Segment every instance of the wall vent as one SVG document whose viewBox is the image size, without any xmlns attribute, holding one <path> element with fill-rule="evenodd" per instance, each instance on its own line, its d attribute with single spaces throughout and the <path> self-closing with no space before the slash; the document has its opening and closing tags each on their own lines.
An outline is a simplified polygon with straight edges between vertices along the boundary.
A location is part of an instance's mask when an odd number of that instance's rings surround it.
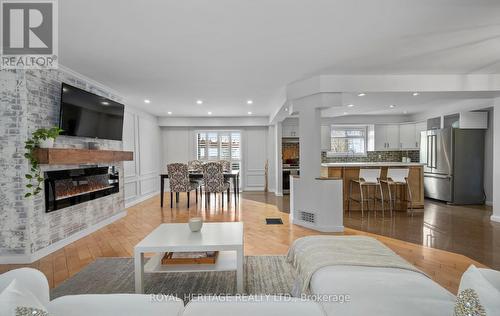
<svg viewBox="0 0 500 316">
<path fill-rule="evenodd" d="M 315 223 L 316 221 L 315 213 L 308 212 L 304 211 L 299 211 L 299 217 L 301 221 L 311 223 Z"/>
</svg>

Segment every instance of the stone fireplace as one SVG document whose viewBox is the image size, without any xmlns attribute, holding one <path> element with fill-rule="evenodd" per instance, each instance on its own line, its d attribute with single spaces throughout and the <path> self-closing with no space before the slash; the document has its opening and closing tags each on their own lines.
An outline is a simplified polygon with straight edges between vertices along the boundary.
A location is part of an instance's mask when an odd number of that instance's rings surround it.
<svg viewBox="0 0 500 316">
<path fill-rule="evenodd" d="M 119 102 L 123 102 L 120 97 L 93 83 L 70 72 L 59 69 L 38 71 L 31 70 L 25 71 L 18 70 L 4 71 L 0 79 L 0 124 L 1 128 L 0 146 L 2 150 L 0 161 L 0 231 L 0 263 L 30 263 L 125 216 L 124 193 L 124 164 L 120 159 L 104 162 L 90 160 L 86 162 L 72 162 L 52 164 L 40 163 L 41 174 L 48 177 L 68 175 L 68 170 L 78 170 L 104 163 L 115 167 L 111 171 L 106 167 L 109 179 L 118 182 L 111 188 L 81 194 L 80 197 L 71 196 L 70 190 L 59 190 L 63 187 L 75 189 L 91 191 L 90 187 L 100 182 L 99 177 L 82 180 L 74 172 L 69 172 L 69 177 L 76 176 L 76 180 L 61 182 L 57 187 L 47 184 L 52 192 L 45 192 L 45 184 L 41 193 L 25 199 L 27 180 L 24 176 L 30 171 L 30 164 L 24 157 L 25 150 L 24 143 L 36 129 L 57 126 L 59 122 L 61 83 L 65 82 L 85 90 Z M 123 151 L 122 141 L 98 140 L 88 138 L 60 136 L 55 143 L 55 148 L 70 149 L 88 149 L 88 142 L 98 142 L 101 150 Z M 101 191 L 113 193 L 105 196 Z M 54 204 L 56 198 L 62 198 L 58 201 Z M 47 193 L 49 208 L 46 200 Z"/>
</svg>

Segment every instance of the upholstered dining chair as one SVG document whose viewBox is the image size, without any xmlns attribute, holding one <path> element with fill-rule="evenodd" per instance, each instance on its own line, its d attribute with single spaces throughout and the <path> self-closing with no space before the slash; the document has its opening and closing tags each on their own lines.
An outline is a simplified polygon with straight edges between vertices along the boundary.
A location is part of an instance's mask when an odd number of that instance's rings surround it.
<svg viewBox="0 0 500 316">
<path fill-rule="evenodd" d="M 190 160 L 192 161 L 188 161 L 188 169 L 190 172 L 203 173 L 203 161 L 199 160 Z M 202 192 L 201 188 L 203 187 L 203 179 L 199 179 L 195 180 L 192 180 L 198 183 L 200 187 L 200 197 L 202 196 Z"/>
<path fill-rule="evenodd" d="M 227 160 L 219 160 L 218 162 L 222 165 L 223 169 L 223 172 L 231 172 L 232 168 L 231 167 L 231 162 Z M 229 179 L 225 179 L 225 183 L 226 181 L 230 186 L 231 184 Z"/>
<path fill-rule="evenodd" d="M 203 175 L 206 207 L 210 201 L 210 194 L 213 193 L 222 193 L 222 206 L 224 206 L 224 192 L 228 191 L 227 192 L 228 204 L 229 202 L 230 192 L 229 183 L 224 181 L 223 168 L 222 164 L 218 162 L 208 162 L 203 165 Z"/>
<path fill-rule="evenodd" d="M 189 171 L 194 171 L 202 173 L 203 171 L 203 162 L 199 160 L 190 160 L 192 161 L 188 161 L 188 167 Z"/>
<path fill-rule="evenodd" d="M 179 197 L 179 192 L 187 192 L 187 206 L 189 209 L 190 203 L 190 192 L 194 190 L 196 193 L 196 202 L 198 202 L 198 192 L 199 182 L 190 181 L 188 169 L 188 165 L 183 163 L 173 163 L 167 165 L 168 176 L 169 180 L 170 188 L 170 192 L 171 208 L 173 208 L 173 193 L 177 194 L 176 195 L 176 203 L 178 203 Z"/>
<path fill-rule="evenodd" d="M 221 164 L 222 164 L 223 170 L 223 172 L 230 172 L 232 168 L 231 167 L 231 162 L 227 160 L 221 160 L 217 161 Z"/>
</svg>

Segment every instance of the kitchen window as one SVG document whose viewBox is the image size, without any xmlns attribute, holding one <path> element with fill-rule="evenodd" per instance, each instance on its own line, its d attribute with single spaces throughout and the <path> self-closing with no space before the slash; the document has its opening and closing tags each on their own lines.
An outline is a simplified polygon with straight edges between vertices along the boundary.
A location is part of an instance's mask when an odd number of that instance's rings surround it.
<svg viewBox="0 0 500 316">
<path fill-rule="evenodd" d="M 331 149 L 328 153 L 328 156 L 334 157 L 337 156 L 366 156 L 367 152 L 367 126 L 345 126 L 331 125 Z"/>
<path fill-rule="evenodd" d="M 226 160 L 230 161 L 233 170 L 239 170 L 241 161 L 241 132 L 225 131 L 201 131 L 196 133 L 197 153 L 197 160 L 208 161 Z"/>
</svg>

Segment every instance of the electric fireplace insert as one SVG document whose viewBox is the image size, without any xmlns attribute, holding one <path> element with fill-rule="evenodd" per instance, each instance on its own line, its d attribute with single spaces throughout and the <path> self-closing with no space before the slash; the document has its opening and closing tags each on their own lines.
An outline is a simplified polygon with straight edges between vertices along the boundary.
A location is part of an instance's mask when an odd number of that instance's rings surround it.
<svg viewBox="0 0 500 316">
<path fill-rule="evenodd" d="M 119 192 L 119 174 L 114 166 L 109 166 L 105 167 L 93 167 L 77 169 L 50 171 L 45 172 L 44 176 L 46 212 L 50 212 L 96 199 Z"/>
</svg>

